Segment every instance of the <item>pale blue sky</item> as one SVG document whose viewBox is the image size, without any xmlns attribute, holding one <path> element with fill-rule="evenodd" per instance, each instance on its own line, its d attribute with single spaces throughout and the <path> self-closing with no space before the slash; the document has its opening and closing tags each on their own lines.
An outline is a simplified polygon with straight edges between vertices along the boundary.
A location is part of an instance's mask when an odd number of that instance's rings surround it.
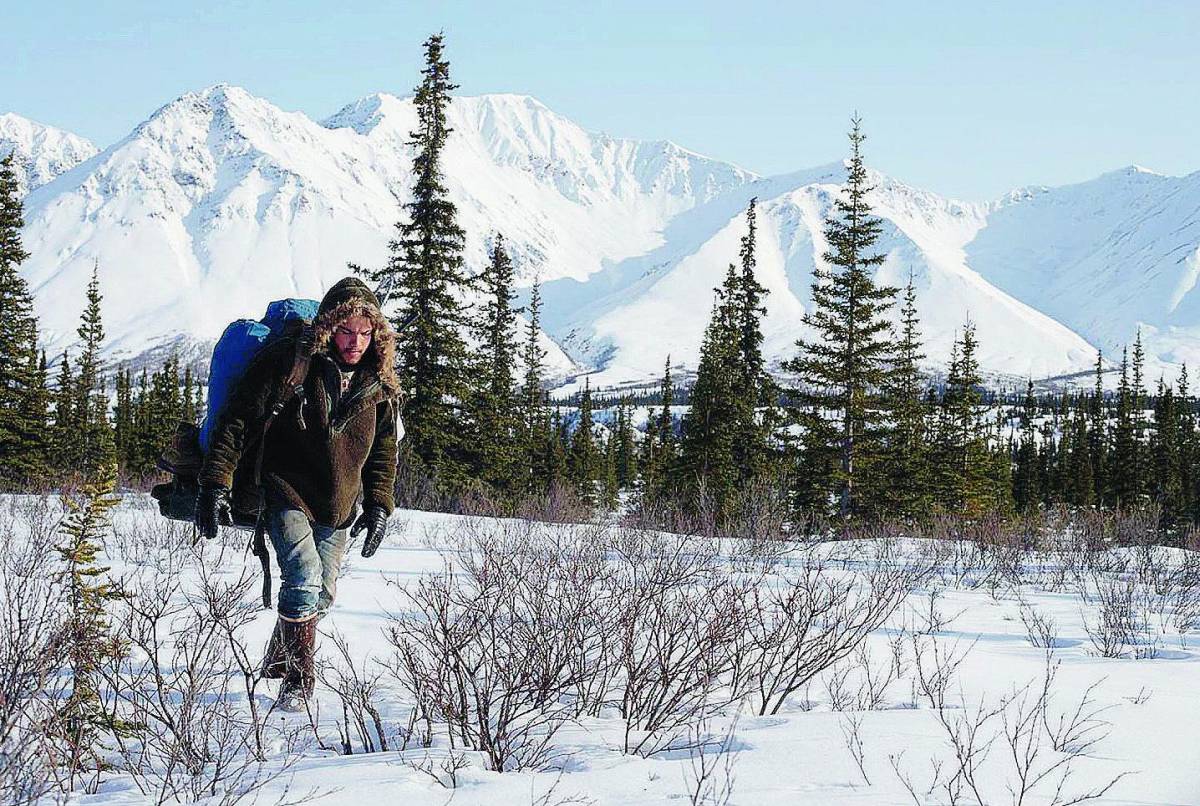
<svg viewBox="0 0 1200 806">
<path fill-rule="evenodd" d="M 844 155 L 847 120 L 856 108 L 865 118 L 868 163 L 909 183 L 963 199 L 987 200 L 1018 184 L 1068 184 L 1133 162 L 1174 175 L 1200 170 L 1200 46 L 1200 2 L 794 2 L 508 2 L 496 4 L 443 2 L 208 2 L 193 10 L 170 10 L 171 3 L 97 0 L 93 2 L 13 3 L 0 16 L 0 108 L 82 134 L 104 147 L 123 136 L 155 109 L 186 91 L 226 81 L 317 119 L 374 90 L 407 94 L 418 79 L 422 41 L 430 31 L 445 29 L 452 72 L 463 93 L 510 92 L 532 95 L 588 129 L 642 139 L 668 138 L 690 148 L 768 175 L 826 163 Z"/>
</svg>

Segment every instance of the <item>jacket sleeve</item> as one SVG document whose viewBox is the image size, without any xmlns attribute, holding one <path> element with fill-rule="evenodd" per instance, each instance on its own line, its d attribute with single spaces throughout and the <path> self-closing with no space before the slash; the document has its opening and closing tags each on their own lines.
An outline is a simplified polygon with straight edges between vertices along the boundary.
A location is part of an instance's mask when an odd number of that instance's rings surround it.
<svg viewBox="0 0 1200 806">
<path fill-rule="evenodd" d="M 390 514 L 395 506 L 394 490 L 397 472 L 398 450 L 398 440 L 397 425 L 398 413 L 395 401 L 387 400 L 378 404 L 375 434 L 371 450 L 363 467 L 362 478 L 364 497 L 364 506 L 372 505 L 382 507 Z"/>
<path fill-rule="evenodd" d="M 261 436 L 254 431 L 261 428 L 274 395 L 279 386 L 282 377 L 278 369 L 279 350 L 274 345 L 258 355 L 235 386 L 219 418 L 198 479 L 201 486 L 231 487 L 235 471 L 248 442 Z"/>
</svg>

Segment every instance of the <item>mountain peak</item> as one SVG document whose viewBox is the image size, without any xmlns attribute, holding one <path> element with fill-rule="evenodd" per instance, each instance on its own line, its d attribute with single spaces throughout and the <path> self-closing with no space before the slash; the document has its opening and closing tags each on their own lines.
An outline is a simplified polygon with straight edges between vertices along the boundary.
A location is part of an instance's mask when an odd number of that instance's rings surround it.
<svg viewBox="0 0 1200 806">
<path fill-rule="evenodd" d="M 13 152 L 19 191 L 23 195 L 47 183 L 97 153 L 97 147 L 88 140 L 75 134 L 37 122 L 12 112 L 0 113 L 0 157 Z"/>
</svg>

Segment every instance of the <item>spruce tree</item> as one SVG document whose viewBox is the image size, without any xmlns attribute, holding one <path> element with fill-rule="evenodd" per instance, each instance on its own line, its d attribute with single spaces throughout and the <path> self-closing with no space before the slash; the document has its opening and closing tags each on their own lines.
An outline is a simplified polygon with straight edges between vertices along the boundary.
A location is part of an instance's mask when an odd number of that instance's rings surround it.
<svg viewBox="0 0 1200 806">
<path fill-rule="evenodd" d="M 1151 482 L 1150 495 L 1160 508 L 1162 527 L 1173 532 L 1185 508 L 1180 449 L 1183 441 L 1180 431 L 1180 416 L 1174 391 L 1160 378 L 1154 402 L 1154 417 L 1150 427 L 1148 446 Z"/>
<path fill-rule="evenodd" d="M 398 304 L 397 322 L 415 316 L 398 347 L 401 383 L 410 394 L 405 407 L 405 453 L 451 485 L 463 482 L 468 472 L 467 447 L 464 443 L 460 411 L 469 391 L 468 358 L 462 331 L 470 325 L 464 294 L 473 286 L 463 264 L 464 233 L 457 221 L 457 212 L 443 180 L 442 155 L 450 130 L 445 117 L 455 85 L 450 80 L 449 63 L 444 57 L 444 39 L 441 33 L 430 36 L 424 44 L 425 62 L 422 81 L 415 89 L 416 127 L 408 144 L 416 150 L 411 172 L 414 180 L 413 199 L 404 206 L 408 217 L 397 224 L 388 264 L 367 274 L 378 286 L 382 299 Z"/>
<path fill-rule="evenodd" d="M 545 393 L 543 389 L 543 368 L 546 352 L 540 345 L 540 326 L 541 306 L 540 283 L 535 283 L 532 289 L 529 303 L 526 309 L 526 325 L 521 356 L 523 379 L 520 392 L 519 417 L 523 430 L 522 436 L 523 466 L 521 470 L 526 491 L 531 492 L 542 489 L 549 483 L 547 459 L 552 435 L 543 401 Z"/>
<path fill-rule="evenodd" d="M 771 464 L 770 437 L 780 418 L 777 411 L 778 391 L 766 369 L 762 349 L 763 337 L 761 324 L 766 311 L 763 301 L 768 291 L 756 278 L 757 199 L 751 198 L 746 213 L 747 234 L 742 237 L 739 250 L 740 270 L 735 283 L 726 283 L 726 292 L 730 298 L 738 352 L 735 366 L 730 368 L 739 379 L 738 397 L 735 415 L 734 461 L 739 486 L 767 475 Z"/>
<path fill-rule="evenodd" d="M 1058 459 L 1058 445 L 1056 439 L 1056 434 L 1052 420 L 1048 419 L 1043 421 L 1040 431 L 1037 483 L 1042 495 L 1042 503 L 1047 506 L 1060 502 L 1055 499 L 1054 489 L 1054 481 Z"/>
<path fill-rule="evenodd" d="M 113 432 L 120 470 L 129 472 L 135 461 L 136 442 L 134 402 L 132 384 L 132 373 L 128 367 L 123 367 L 117 370 L 115 385 L 115 398 L 113 412 Z"/>
<path fill-rule="evenodd" d="M 1197 511 L 1197 504 L 1200 499 L 1197 494 L 1197 482 L 1200 478 L 1197 473 L 1197 462 L 1200 462 L 1196 429 L 1195 402 L 1191 394 L 1188 369 L 1185 363 L 1180 370 L 1178 403 L 1179 415 L 1179 449 L 1180 483 L 1183 511 L 1185 519 L 1193 523 L 1200 521 L 1200 515 Z"/>
<path fill-rule="evenodd" d="M 47 367 L 45 354 L 37 349 L 36 320 L 30 320 L 28 336 L 28 350 L 22 369 L 25 380 L 24 389 L 19 401 L 20 407 L 15 416 L 17 453 L 11 457 L 12 461 L 4 463 L 15 470 L 15 477 L 26 487 L 43 485 L 51 476 L 51 434 L 49 418 L 50 395 L 47 383 Z"/>
<path fill-rule="evenodd" d="M 617 450 L 618 444 L 611 429 L 605 439 L 602 451 L 602 466 L 600 482 L 601 502 L 606 511 L 612 511 L 618 506 L 620 487 L 617 464 Z"/>
<path fill-rule="evenodd" d="M 125 650 L 113 635 L 107 610 L 109 602 L 122 598 L 122 594 L 112 582 L 101 580 L 109 569 L 97 564 L 105 533 L 111 528 L 110 510 L 120 502 L 115 495 L 116 468 L 110 464 L 99 467 L 91 479 L 86 480 L 78 496 L 64 497 L 63 502 L 67 512 L 61 527 L 66 541 L 55 548 L 63 564 L 61 576 L 66 594 L 65 606 L 70 647 L 69 653 L 71 692 L 60 714 L 59 726 L 71 750 L 70 768 L 73 775 L 86 762 L 100 763 L 99 748 L 95 745 L 98 732 L 103 730 L 123 732 L 131 727 L 114 721 L 102 706 L 99 691 L 99 666 L 107 659 L 120 658 Z"/>
<path fill-rule="evenodd" d="M 37 361 L 29 358 L 38 355 L 36 341 L 37 325 L 33 310 L 33 301 L 26 281 L 19 273 L 19 265 L 29 256 L 22 245 L 23 210 L 13 166 L 14 155 L 10 153 L 0 161 L 0 488 L 19 488 L 29 483 L 38 469 L 30 463 L 30 430 L 35 425 L 27 420 L 36 405 L 30 398 L 37 398 Z"/>
<path fill-rule="evenodd" d="M 1010 488 L 989 444 L 988 424 L 982 419 L 979 366 L 976 355 L 977 347 L 973 324 L 969 322 L 964 326 L 961 338 L 956 340 L 942 403 L 943 410 L 935 447 L 937 486 L 941 506 L 946 512 L 971 517 L 1004 508 L 1010 494 Z M 1008 464 L 1005 456 L 1004 467 Z"/>
<path fill-rule="evenodd" d="M 634 438 L 635 429 L 632 423 L 632 414 L 631 407 L 628 401 L 623 399 L 618 409 L 618 419 L 616 437 L 617 444 L 616 455 L 618 484 L 623 489 L 632 487 L 638 478 L 638 471 L 637 450 Z"/>
<path fill-rule="evenodd" d="M 75 385 L 73 412 L 78 429 L 75 470 L 86 477 L 94 477 L 105 467 L 115 463 L 116 451 L 112 430 L 107 416 L 108 400 L 101 371 L 100 352 L 104 337 L 97 260 L 87 290 L 87 303 L 77 332 L 82 348 Z"/>
<path fill-rule="evenodd" d="M 1020 417 L 1020 433 L 1014 457 L 1013 496 L 1017 510 L 1022 513 L 1036 510 L 1042 499 L 1042 492 L 1040 488 L 1040 475 L 1038 471 L 1038 448 L 1035 421 L 1037 410 L 1032 380 L 1029 379 Z"/>
<path fill-rule="evenodd" d="M 1133 424 L 1133 473 L 1132 478 L 1138 498 L 1143 498 L 1149 494 L 1150 463 L 1147 442 L 1147 425 L 1144 413 L 1147 406 L 1144 378 L 1145 358 L 1140 328 L 1136 332 L 1131 364 L 1131 400 Z"/>
<path fill-rule="evenodd" d="M 200 420 L 199 385 L 195 378 L 190 364 L 185 367 L 183 379 L 183 386 L 182 407 L 179 419 L 184 422 L 199 424 Z"/>
<path fill-rule="evenodd" d="M 688 410 L 683 419 L 676 478 L 687 506 L 694 511 L 702 508 L 714 512 L 720 521 L 727 517 L 739 480 L 737 441 L 746 436 L 747 400 L 739 388 L 739 377 L 734 371 L 739 363 L 737 332 L 737 298 L 739 278 L 731 264 L 725 283 L 719 290 L 701 346 L 696 378 L 690 392 Z"/>
<path fill-rule="evenodd" d="M 557 407 L 547 416 L 547 447 L 545 451 L 546 474 L 545 479 L 545 488 L 551 490 L 559 486 L 567 487 L 572 485 L 570 454 L 570 439 L 567 426 L 559 409 Z"/>
<path fill-rule="evenodd" d="M 75 410 L 75 381 L 70 364 L 69 354 L 65 351 L 60 361 L 56 385 L 51 395 L 54 409 L 51 426 L 51 442 L 50 457 L 52 466 L 58 474 L 65 474 L 75 467 L 78 459 L 77 429 L 78 425 Z"/>
<path fill-rule="evenodd" d="M 1127 510 L 1140 505 L 1140 480 L 1136 477 L 1139 461 L 1134 409 L 1136 396 L 1130 383 L 1127 353 L 1123 349 L 1122 354 L 1121 370 L 1116 399 L 1116 419 L 1112 429 L 1111 443 L 1111 462 L 1108 475 L 1113 506 Z"/>
<path fill-rule="evenodd" d="M 473 432 L 473 476 L 505 494 L 513 494 L 518 486 L 520 455 L 519 436 L 522 432 L 514 386 L 517 358 L 516 331 L 516 312 L 513 307 L 513 268 L 505 250 L 503 235 L 497 235 L 489 265 L 480 277 L 484 298 L 474 327 L 478 346 L 474 363 L 469 411 L 469 418 Z"/>
<path fill-rule="evenodd" d="M 822 257 L 827 265 L 815 267 L 812 289 L 814 309 L 804 315 L 804 323 L 814 331 L 812 338 L 798 340 L 799 354 L 784 366 L 798 376 L 803 386 L 795 395 L 800 411 L 809 413 L 805 439 L 828 439 L 827 429 L 821 426 L 820 408 L 836 412 L 838 433 L 835 448 L 839 459 L 835 477 L 838 513 L 844 520 L 864 508 L 857 491 L 865 474 L 878 471 L 882 420 L 877 398 L 888 377 L 892 350 L 890 325 L 884 316 L 895 300 L 896 288 L 876 285 L 873 270 L 884 262 L 884 255 L 873 251 L 882 229 L 866 198 L 871 189 L 863 159 L 861 120 L 855 116 L 850 134 L 851 151 L 846 186 L 834 203 L 838 215 L 825 218 L 825 236 L 830 248 Z M 813 457 L 826 446 L 809 445 L 806 449 Z"/>
<path fill-rule="evenodd" d="M 885 472 L 878 475 L 884 481 L 883 488 L 875 493 L 881 504 L 878 510 L 889 515 L 905 518 L 919 517 L 927 512 L 929 504 L 929 458 L 923 381 L 919 366 L 924 357 L 921 347 L 914 281 L 911 272 L 905 288 L 901 313 L 901 329 L 893 366 L 885 381 L 885 401 L 891 420 L 885 451 Z"/>
<path fill-rule="evenodd" d="M 1092 471 L 1093 499 L 1099 506 L 1108 503 L 1109 480 L 1107 476 L 1108 472 L 1107 411 L 1103 386 L 1103 353 L 1098 351 L 1095 367 L 1094 387 L 1088 403 L 1089 408 L 1088 439 Z"/>
<path fill-rule="evenodd" d="M 1064 463 L 1067 469 L 1064 486 L 1064 501 L 1077 506 L 1089 506 L 1094 503 L 1093 469 L 1091 461 L 1091 447 L 1088 432 L 1088 420 L 1085 408 L 1077 403 L 1074 407 L 1069 424 L 1064 417 L 1063 428 L 1069 428 L 1069 448 Z"/>
<path fill-rule="evenodd" d="M 579 419 L 570 441 L 568 463 L 570 478 L 583 501 L 590 505 L 597 505 L 597 484 L 601 481 L 604 468 L 602 463 L 603 457 L 595 438 L 590 380 L 585 380 L 585 388 L 580 398 Z"/>
<path fill-rule="evenodd" d="M 671 482 L 671 471 L 675 462 L 675 439 L 673 417 L 670 409 L 674 402 L 674 389 L 671 373 L 669 355 L 665 362 L 663 375 L 659 389 L 660 407 L 659 412 L 648 417 L 646 432 L 641 448 L 641 455 L 638 464 L 641 481 L 641 496 L 644 503 L 650 503 L 664 496 Z"/>
</svg>

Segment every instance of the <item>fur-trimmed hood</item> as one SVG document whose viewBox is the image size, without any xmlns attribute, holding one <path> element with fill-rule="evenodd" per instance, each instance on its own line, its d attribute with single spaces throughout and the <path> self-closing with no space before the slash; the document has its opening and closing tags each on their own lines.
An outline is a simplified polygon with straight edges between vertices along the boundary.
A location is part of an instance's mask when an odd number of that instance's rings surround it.
<svg viewBox="0 0 1200 806">
<path fill-rule="evenodd" d="M 362 281 L 348 276 L 332 286 L 322 300 L 313 323 L 314 353 L 332 352 L 332 335 L 338 324 L 353 316 L 362 316 L 372 322 L 373 332 L 370 347 L 363 360 L 374 369 L 382 385 L 390 396 L 397 396 L 400 391 L 400 383 L 396 371 L 396 334 L 385 316 L 381 312 L 377 297 Z"/>
</svg>

